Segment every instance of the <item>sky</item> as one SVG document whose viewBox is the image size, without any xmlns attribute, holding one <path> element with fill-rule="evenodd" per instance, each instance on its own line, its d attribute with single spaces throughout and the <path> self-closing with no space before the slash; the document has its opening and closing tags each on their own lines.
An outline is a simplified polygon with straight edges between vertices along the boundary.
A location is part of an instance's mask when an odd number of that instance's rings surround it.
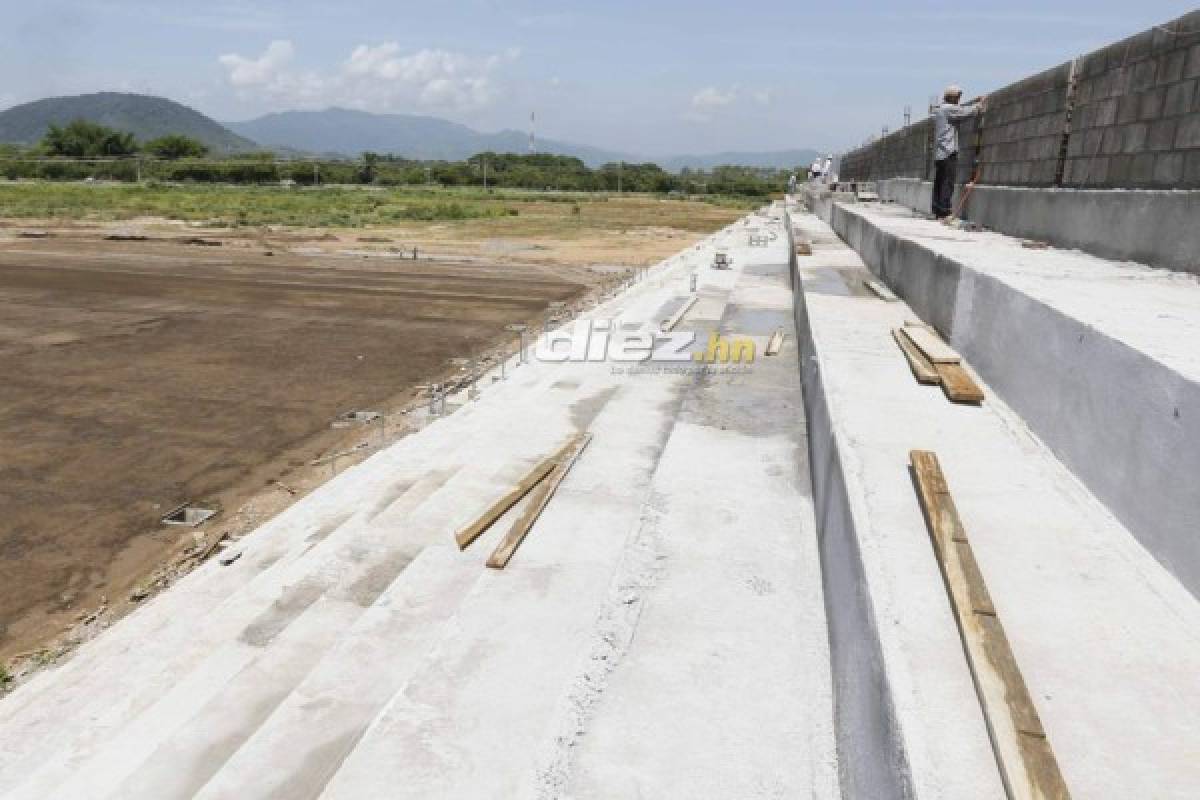
<svg viewBox="0 0 1200 800">
<path fill-rule="evenodd" d="M 662 0 L 551 3 L 516 0 L 323 0 L 227 0 L 0 0 L 0 108 L 42 97 L 106 90 L 131 91 L 167 96 L 221 120 L 245 120 L 270 111 L 338 106 L 383 113 L 413 113 L 450 119 L 484 131 L 528 128 L 530 113 L 536 111 L 538 136 L 650 156 L 802 148 L 837 150 L 858 145 L 870 134 L 901 126 L 906 105 L 920 118 L 934 95 L 950 82 L 962 84 L 972 97 L 1190 11 L 1186 5 L 1149 0 L 980 3 L 911 2 L 893 5 L 763 0 L 752 3 Z"/>
</svg>

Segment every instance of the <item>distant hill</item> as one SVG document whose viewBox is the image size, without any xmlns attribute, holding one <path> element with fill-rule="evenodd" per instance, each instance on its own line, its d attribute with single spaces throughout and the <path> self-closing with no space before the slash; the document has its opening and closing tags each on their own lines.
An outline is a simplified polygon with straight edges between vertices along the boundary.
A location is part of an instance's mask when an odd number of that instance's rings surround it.
<svg viewBox="0 0 1200 800">
<path fill-rule="evenodd" d="M 268 147 L 282 147 L 314 153 L 356 156 L 365 151 L 384 153 L 420 160 L 459 160 L 484 151 L 522 153 L 528 150 L 528 134 L 512 130 L 490 133 L 482 133 L 460 124 L 433 117 L 402 114 L 380 114 L 337 108 L 320 111 L 296 111 L 273 113 L 248 121 L 226 123 L 229 128 Z M 541 152 L 578 157 L 592 166 L 623 159 L 630 160 L 630 156 L 593 147 L 539 139 L 536 148 Z"/>
<path fill-rule="evenodd" d="M 738 166 L 785 169 L 802 166 L 807 168 L 818 155 L 818 151 L 809 149 L 790 150 L 763 152 L 742 152 L 734 151 L 703 155 L 677 156 L 658 161 L 661 166 L 671 172 L 678 172 L 685 168 L 692 169 L 707 170 L 717 166 Z"/>
<path fill-rule="evenodd" d="M 210 118 L 188 107 L 164 98 L 135 94 L 105 92 L 75 96 L 48 98 L 16 106 L 0 112 L 0 142 L 23 144 L 36 144 L 51 124 L 64 125 L 76 119 L 84 119 L 134 134 L 138 140 L 144 141 L 168 134 L 183 134 L 202 141 L 216 152 L 236 152 L 256 149 L 255 143 L 232 132 Z"/>
</svg>

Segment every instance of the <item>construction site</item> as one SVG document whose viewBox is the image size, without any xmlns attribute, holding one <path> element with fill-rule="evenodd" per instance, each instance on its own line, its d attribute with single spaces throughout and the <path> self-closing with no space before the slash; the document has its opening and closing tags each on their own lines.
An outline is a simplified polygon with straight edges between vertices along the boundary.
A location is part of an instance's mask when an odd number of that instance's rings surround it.
<svg viewBox="0 0 1200 800">
<path fill-rule="evenodd" d="M 0 442 L 5 442 L 0 505 L 0 645 L 19 667 L 0 703 L 0 796 L 6 800 L 633 798 L 923 800 L 1195 798 L 1200 795 L 1200 158 L 1200 11 L 989 92 L 986 109 L 963 122 L 952 217 L 934 219 L 935 122 L 926 118 L 841 155 L 833 171 L 750 213 L 695 204 L 692 226 L 630 225 L 595 239 L 455 240 L 445 231 L 242 233 L 153 222 L 51 227 L 8 221 L 0 248 Z"/>
</svg>

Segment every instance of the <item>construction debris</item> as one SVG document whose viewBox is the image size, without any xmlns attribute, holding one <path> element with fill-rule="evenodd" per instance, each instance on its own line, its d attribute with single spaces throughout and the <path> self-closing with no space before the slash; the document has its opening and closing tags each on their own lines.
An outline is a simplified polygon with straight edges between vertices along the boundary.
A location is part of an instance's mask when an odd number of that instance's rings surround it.
<svg viewBox="0 0 1200 800">
<path fill-rule="evenodd" d="M 930 536 L 951 604 L 1006 792 L 1009 798 L 1051 798 L 1065 800 L 1070 795 L 1043 726 L 992 601 L 935 453 L 915 450 L 910 453 L 911 468 Z"/>
<path fill-rule="evenodd" d="M 581 434 L 573 438 L 572 442 L 551 473 L 539 485 L 524 513 L 513 525 L 487 561 L 487 567 L 495 569 L 503 569 L 507 564 L 530 530 L 575 462 L 592 438 L 591 434 Z"/>
<path fill-rule="evenodd" d="M 941 340 L 931 328 L 915 323 L 906 323 L 905 327 L 893 329 L 893 336 L 904 353 L 917 381 L 925 385 L 940 385 L 948 399 L 953 402 L 974 405 L 980 405 L 986 398 L 982 390 L 962 365 L 960 355 Z M 940 360 L 930 357 L 935 352 Z"/>
<path fill-rule="evenodd" d="M 768 341 L 765 351 L 765 356 L 773 356 L 778 354 L 781 349 L 786 336 L 784 331 L 781 327 L 773 333 Z"/>
<path fill-rule="evenodd" d="M 864 280 L 864 286 L 875 295 L 882 300 L 889 302 L 897 302 L 899 299 L 889 288 L 879 281 L 875 280 Z"/>
</svg>

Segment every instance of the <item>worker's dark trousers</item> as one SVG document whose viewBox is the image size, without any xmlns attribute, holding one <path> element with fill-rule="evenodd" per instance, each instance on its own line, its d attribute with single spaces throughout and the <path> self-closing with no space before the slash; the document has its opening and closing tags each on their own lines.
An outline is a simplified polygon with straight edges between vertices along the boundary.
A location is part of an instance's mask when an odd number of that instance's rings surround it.
<svg viewBox="0 0 1200 800">
<path fill-rule="evenodd" d="M 935 174 L 932 198 L 932 212 L 936 218 L 941 218 L 951 215 L 953 208 L 953 195 L 957 172 L 957 152 L 944 159 L 935 161 Z"/>
</svg>

